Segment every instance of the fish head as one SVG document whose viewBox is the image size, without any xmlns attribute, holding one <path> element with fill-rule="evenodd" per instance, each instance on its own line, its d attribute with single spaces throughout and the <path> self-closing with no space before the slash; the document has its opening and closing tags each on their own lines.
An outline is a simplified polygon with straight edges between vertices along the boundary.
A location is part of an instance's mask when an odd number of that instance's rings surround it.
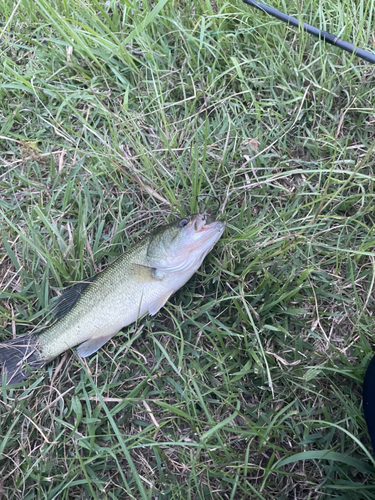
<svg viewBox="0 0 375 500">
<path fill-rule="evenodd" d="M 210 209 L 206 209 L 204 213 L 194 215 L 177 220 L 167 226 L 163 226 L 155 230 L 151 237 L 147 252 L 147 257 L 151 266 L 164 273 L 173 272 L 189 272 L 194 273 L 198 268 L 207 254 L 213 247 L 223 234 L 226 224 L 224 220 L 216 219 Z"/>
</svg>

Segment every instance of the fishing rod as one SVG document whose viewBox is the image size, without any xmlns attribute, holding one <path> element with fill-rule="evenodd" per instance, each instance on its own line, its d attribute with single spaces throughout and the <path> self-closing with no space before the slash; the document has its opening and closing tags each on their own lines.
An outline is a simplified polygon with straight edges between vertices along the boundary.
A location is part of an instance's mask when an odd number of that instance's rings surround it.
<svg viewBox="0 0 375 500">
<path fill-rule="evenodd" d="M 324 31 L 316 28 L 306 23 L 302 23 L 297 19 L 281 12 L 267 5 L 254 0 L 243 0 L 243 2 L 249 5 L 265 12 L 288 24 L 292 25 L 298 28 L 301 27 L 307 32 L 329 43 L 357 56 L 370 63 L 375 64 L 375 55 L 362 49 L 358 48 L 351 44 L 344 41 L 339 38 Z"/>
</svg>

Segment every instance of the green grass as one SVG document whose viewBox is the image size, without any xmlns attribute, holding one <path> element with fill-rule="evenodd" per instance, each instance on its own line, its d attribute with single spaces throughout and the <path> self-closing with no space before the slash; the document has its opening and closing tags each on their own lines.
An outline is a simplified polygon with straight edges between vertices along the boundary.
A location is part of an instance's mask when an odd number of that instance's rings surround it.
<svg viewBox="0 0 375 500">
<path fill-rule="evenodd" d="M 374 70 L 369 64 L 237 2 L 129 2 L 69 0 L 2 0 L 0 7 L 0 145 L 0 283 L 1 341 L 48 324 L 51 299 L 71 283 L 97 273 L 151 229 L 174 216 L 196 211 L 198 193 L 212 193 L 223 199 L 227 230 L 198 272 L 158 314 L 124 330 L 96 354 L 82 361 L 71 351 L 28 380 L 25 386 L 0 391 L 0 498 L 15 499 L 252 499 L 371 499 L 375 497 L 375 465 L 361 407 L 361 383 L 372 353 L 375 269 L 374 202 Z M 287 3 L 288 13 L 370 51 L 374 38 L 374 3 L 311 0 Z M 283 1 L 269 3 L 286 12 Z"/>
</svg>

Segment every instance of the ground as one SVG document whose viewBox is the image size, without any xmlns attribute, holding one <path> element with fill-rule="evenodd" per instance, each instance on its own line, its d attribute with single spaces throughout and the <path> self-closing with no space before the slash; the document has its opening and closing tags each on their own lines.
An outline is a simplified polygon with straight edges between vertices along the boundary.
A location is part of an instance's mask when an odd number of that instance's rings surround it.
<svg viewBox="0 0 375 500">
<path fill-rule="evenodd" d="M 138 3 L 91 0 L 3 0 L 0 7 L 0 126 L 0 289 L 1 341 L 50 325 L 53 299 L 72 284 L 95 274 L 159 224 L 198 210 L 197 195 L 205 192 L 219 197 L 228 228 L 197 274 L 154 316 L 124 330 L 96 354 L 82 361 L 72 350 L 18 386 L 0 390 L 0 498 L 13 499 L 289 499 L 375 499 L 374 458 L 362 411 L 361 387 L 365 370 L 373 354 L 374 265 L 374 66 L 236 1 L 182 3 L 177 0 Z M 302 2 L 287 2 L 288 13 L 370 51 L 374 48 L 374 3 L 313 0 Z M 285 12 L 285 3 L 275 0 L 269 4 Z"/>
</svg>

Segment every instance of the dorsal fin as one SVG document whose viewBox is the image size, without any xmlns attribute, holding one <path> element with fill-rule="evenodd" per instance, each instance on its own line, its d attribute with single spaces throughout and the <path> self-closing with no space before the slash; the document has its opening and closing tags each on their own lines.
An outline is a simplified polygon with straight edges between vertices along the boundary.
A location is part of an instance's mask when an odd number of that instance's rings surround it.
<svg viewBox="0 0 375 500">
<path fill-rule="evenodd" d="M 56 319 L 60 319 L 68 313 L 73 307 L 80 297 L 84 291 L 93 281 L 95 277 L 94 276 L 76 284 L 60 296 L 57 300 L 52 312 Z"/>
</svg>

